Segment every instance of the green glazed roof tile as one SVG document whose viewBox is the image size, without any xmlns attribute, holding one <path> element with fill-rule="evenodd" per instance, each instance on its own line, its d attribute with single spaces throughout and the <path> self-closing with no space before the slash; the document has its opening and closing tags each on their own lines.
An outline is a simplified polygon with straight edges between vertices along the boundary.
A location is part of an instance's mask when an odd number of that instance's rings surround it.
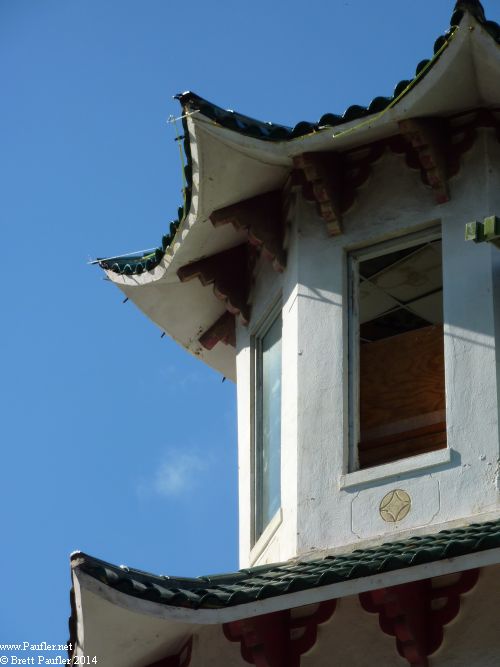
<svg viewBox="0 0 500 667">
<path fill-rule="evenodd" d="M 419 536 L 366 549 L 358 549 L 346 554 L 327 556 L 317 560 L 266 565 L 246 569 L 233 573 L 211 575 L 195 578 L 159 576 L 135 569 L 116 566 L 79 552 L 72 556 L 78 563 L 79 570 L 113 588 L 133 597 L 172 606 L 180 606 L 193 609 L 212 609 L 228 607 L 369 576 L 407 568 L 414 566 L 500 547 L 500 519 L 481 524 L 472 524 L 463 528 L 445 530 L 433 535 Z"/>
</svg>

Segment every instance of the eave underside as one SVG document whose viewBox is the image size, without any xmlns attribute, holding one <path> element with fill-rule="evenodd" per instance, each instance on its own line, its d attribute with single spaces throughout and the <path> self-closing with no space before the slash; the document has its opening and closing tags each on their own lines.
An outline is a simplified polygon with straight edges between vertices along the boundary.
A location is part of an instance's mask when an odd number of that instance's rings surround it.
<svg viewBox="0 0 500 667">
<path fill-rule="evenodd" d="M 428 136 L 438 133 L 440 121 L 452 122 L 467 110 L 500 109 L 500 89 L 497 84 L 500 70 L 500 48 L 486 25 L 467 13 L 446 47 L 423 77 L 393 108 L 328 127 L 319 127 L 299 138 L 289 135 L 284 139 L 277 141 L 250 136 L 242 130 L 231 129 L 219 113 L 219 122 L 208 115 L 207 103 L 192 95 L 181 98 L 186 116 L 184 123 L 190 162 L 189 212 L 179 224 L 174 238 L 153 268 L 137 270 L 139 259 L 131 258 L 104 263 L 109 277 L 156 324 L 187 349 L 227 377 L 235 379 L 235 351 L 226 332 L 219 345 L 210 333 L 223 316 L 231 299 L 227 294 L 220 295 L 211 282 L 196 286 L 193 281 L 182 282 L 178 270 L 200 260 L 217 255 L 249 241 L 261 251 L 262 239 L 255 240 L 247 223 L 214 225 L 213 215 L 233 205 L 245 203 L 261 195 L 272 192 L 283 193 L 283 222 L 286 226 L 288 193 L 312 172 L 303 155 L 330 156 L 340 164 L 341 180 L 337 183 L 324 183 L 320 178 L 309 182 L 309 193 L 302 188 L 302 195 L 319 197 L 318 214 L 326 220 L 325 237 L 342 231 L 337 197 L 346 199 L 345 169 L 352 171 L 352 162 L 367 151 L 376 154 L 378 145 L 396 140 L 415 152 L 414 167 L 439 158 L 440 145 L 427 150 Z M 440 203 L 446 204 L 446 179 L 439 171 L 425 174 L 428 187 L 442 190 Z M 405 123 L 428 123 L 431 119 L 437 129 L 424 127 L 424 152 L 413 139 L 416 130 L 405 130 Z M 283 254 L 286 254 L 286 234 L 282 233 Z M 210 350 L 203 344 L 209 331 Z"/>
<path fill-rule="evenodd" d="M 405 591 L 405 595 L 422 595 L 430 588 L 416 583 L 463 572 L 463 581 L 472 587 L 474 581 L 465 573 L 500 564 L 500 519 L 439 532 L 313 560 L 295 561 L 252 568 L 238 572 L 192 579 L 158 576 L 122 566 L 118 567 L 77 552 L 72 557 L 74 593 L 70 625 L 72 642 L 82 654 L 98 653 L 104 657 L 110 651 L 123 651 L 124 666 L 150 665 L 153 661 L 176 650 L 202 626 L 213 625 L 232 626 L 245 620 L 336 600 L 355 595 L 361 595 L 368 610 L 381 604 L 385 598 L 376 591 Z M 142 650 L 145 661 L 136 662 Z M 467 589 L 457 591 L 460 596 Z M 138 653 L 130 652 L 136 646 Z"/>
<path fill-rule="evenodd" d="M 119 664 L 125 667 L 180 667 L 189 652 L 185 666 L 197 667 L 205 664 L 206 655 L 215 649 L 219 657 L 227 653 L 224 664 L 238 666 L 250 663 L 260 667 L 298 667 L 302 665 L 322 665 L 321 660 L 301 662 L 301 655 L 314 648 L 317 658 L 324 649 L 338 661 L 347 659 L 337 645 L 346 622 L 345 609 L 356 607 L 356 613 L 347 623 L 356 625 L 359 645 L 371 645 L 376 652 L 378 642 L 396 658 L 398 652 L 403 661 L 399 663 L 427 667 L 429 658 L 447 638 L 447 625 L 457 618 L 459 623 L 463 595 L 485 595 L 474 591 L 479 577 L 487 577 L 489 590 L 499 587 L 499 566 L 491 563 L 500 561 L 498 550 L 492 550 L 487 558 L 460 557 L 454 564 L 448 560 L 428 565 L 424 573 L 421 568 L 408 568 L 404 574 L 395 571 L 393 576 L 379 576 L 377 580 L 354 581 L 349 590 L 332 595 L 332 591 L 325 590 L 322 600 L 310 590 L 303 591 L 300 597 L 283 596 L 277 609 L 262 602 L 243 608 L 228 609 L 208 622 L 194 614 L 188 619 L 185 609 L 179 608 L 171 615 L 152 614 L 150 609 L 139 600 L 126 600 L 127 595 L 112 591 L 81 573 L 75 572 L 75 607 L 79 610 L 76 625 L 79 629 L 71 639 L 77 655 L 96 655 L 102 664 Z M 496 614 L 492 618 L 485 610 L 480 622 L 483 627 L 489 624 L 497 635 L 500 629 Z M 378 620 L 383 631 L 392 641 L 379 632 L 370 638 L 374 620 Z M 307 644 L 296 643 L 293 638 L 309 637 Z M 328 629 L 322 630 L 320 625 L 329 621 Z M 252 650 L 257 646 L 261 646 L 257 654 Z M 393 622 L 395 610 L 399 621 Z"/>
</svg>

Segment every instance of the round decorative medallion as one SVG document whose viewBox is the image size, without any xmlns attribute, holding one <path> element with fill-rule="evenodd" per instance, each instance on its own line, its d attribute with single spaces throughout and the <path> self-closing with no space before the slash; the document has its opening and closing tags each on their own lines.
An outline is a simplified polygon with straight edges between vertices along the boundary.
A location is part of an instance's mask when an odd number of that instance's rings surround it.
<svg viewBox="0 0 500 667">
<path fill-rule="evenodd" d="M 400 521 L 406 517 L 410 510 L 411 506 L 411 499 L 409 495 L 405 490 L 397 489 L 386 494 L 382 500 L 379 507 L 380 514 L 383 520 L 387 522 L 395 522 Z"/>
</svg>

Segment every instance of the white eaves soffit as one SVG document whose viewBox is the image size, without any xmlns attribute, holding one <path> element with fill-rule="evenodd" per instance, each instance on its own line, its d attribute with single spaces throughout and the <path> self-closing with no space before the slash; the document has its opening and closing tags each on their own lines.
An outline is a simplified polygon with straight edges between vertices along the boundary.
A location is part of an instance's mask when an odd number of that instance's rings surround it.
<svg viewBox="0 0 500 667">
<path fill-rule="evenodd" d="M 354 596 L 364 592 L 496 565 L 500 562 L 500 549 L 496 548 L 410 567 L 272 597 L 245 604 L 215 609 L 194 609 L 166 605 L 141 599 L 110 587 L 76 568 L 73 572 L 75 629 L 74 643 L 77 655 L 98 655 L 102 664 L 119 664 L 123 667 L 143 667 L 177 652 L 191 635 L 204 625 L 216 625 L 346 597 Z"/>
<path fill-rule="evenodd" d="M 79 577 L 73 577 L 76 617 L 76 637 L 72 637 L 74 645 L 73 656 L 97 656 L 99 665 L 119 665 L 123 667 L 139 667 L 152 664 L 180 651 L 187 638 L 193 633 L 193 624 L 168 620 L 145 614 L 129 606 L 113 605 L 104 598 L 99 590 L 90 590 L 85 587 L 85 582 L 80 582 Z"/>
<path fill-rule="evenodd" d="M 107 271 L 108 277 L 155 323 L 189 351 L 229 378 L 235 379 L 235 348 L 220 342 L 210 351 L 199 345 L 198 339 L 225 311 L 225 305 L 216 298 L 210 285 L 203 287 L 197 279 L 181 283 L 177 275 L 178 269 L 185 265 L 241 244 L 246 240 L 245 232 L 237 231 L 230 223 L 216 228 L 208 218 L 214 211 L 261 194 L 282 188 L 291 172 L 294 157 L 305 152 L 326 151 L 346 151 L 397 134 L 399 121 L 412 118 L 448 116 L 470 109 L 500 107 L 500 48 L 482 26 L 467 13 L 446 48 L 427 74 L 392 108 L 387 111 L 331 128 L 327 127 L 311 134 L 286 141 L 267 141 L 246 136 L 222 126 L 200 113 L 188 114 L 187 123 L 192 161 L 192 194 L 190 210 L 180 225 L 173 242 L 156 268 L 138 275 L 125 275 Z"/>
</svg>

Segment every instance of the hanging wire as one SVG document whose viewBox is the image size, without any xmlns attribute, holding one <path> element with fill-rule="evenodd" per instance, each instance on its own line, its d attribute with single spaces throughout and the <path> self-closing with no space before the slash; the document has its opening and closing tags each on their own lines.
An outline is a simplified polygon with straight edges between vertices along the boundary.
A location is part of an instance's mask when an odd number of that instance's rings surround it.
<svg viewBox="0 0 500 667">
<path fill-rule="evenodd" d="M 181 165 L 183 188 L 182 186 L 183 204 L 183 219 L 186 215 L 186 201 L 187 182 L 185 172 L 185 162 L 182 144 L 183 135 L 180 134 L 176 122 L 200 112 L 195 109 L 193 112 L 187 113 L 177 117 L 170 115 L 166 122 L 174 125 L 176 135 L 175 140 L 179 148 L 180 161 Z M 157 247 L 145 249 L 104 258 L 93 259 L 87 262 L 88 265 L 93 265 L 108 261 L 117 260 L 137 256 L 144 260 L 146 260 L 155 254 Z"/>
<path fill-rule="evenodd" d="M 434 64 L 451 42 L 459 26 L 453 26 L 450 30 L 450 34 L 446 37 L 444 42 L 434 55 L 410 82 L 399 95 L 392 100 L 385 108 L 373 117 L 371 116 L 363 121 L 352 127 L 333 134 L 331 138 L 335 139 L 340 136 L 354 132 L 363 127 L 375 122 L 381 118 L 401 100 L 421 79 Z M 301 141 L 306 138 L 326 129 L 326 127 L 319 130 L 313 130 L 296 138 Z M 217 126 L 221 124 L 212 119 L 211 123 Z"/>
<path fill-rule="evenodd" d="M 92 265 L 99 264 L 102 262 L 122 259 L 127 257 L 131 257 L 135 256 L 146 257 L 148 252 L 149 253 L 153 254 L 156 248 L 150 248 L 148 249 L 140 250 L 133 252 L 105 258 L 100 258 L 88 261 L 86 265 Z"/>
</svg>

